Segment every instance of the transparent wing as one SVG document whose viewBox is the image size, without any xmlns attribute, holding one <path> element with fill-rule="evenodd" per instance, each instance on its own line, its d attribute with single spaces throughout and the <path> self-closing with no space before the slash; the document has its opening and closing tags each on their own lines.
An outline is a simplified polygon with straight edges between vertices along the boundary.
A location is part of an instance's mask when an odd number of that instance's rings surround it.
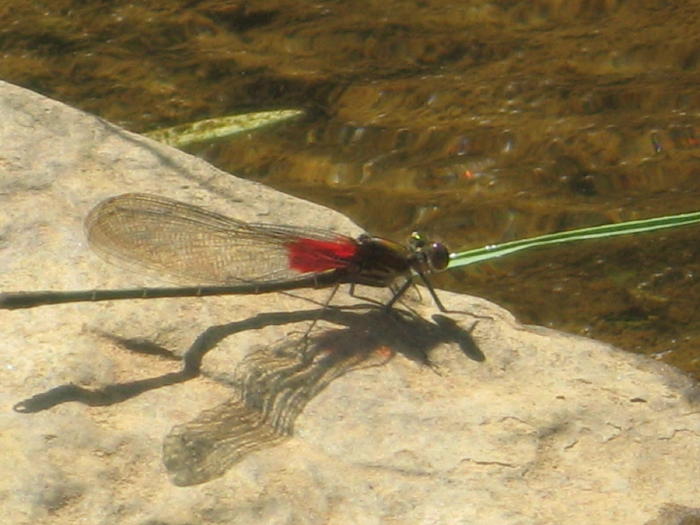
<svg viewBox="0 0 700 525">
<path fill-rule="evenodd" d="M 269 282 L 299 277 L 303 270 L 293 268 L 290 262 L 290 246 L 308 239 L 330 243 L 340 243 L 351 248 L 357 245 L 353 239 L 325 230 L 247 223 L 188 204 L 153 195 L 132 193 L 122 195 L 105 200 L 92 210 L 85 221 L 89 245 L 101 256 L 122 266 L 141 267 L 197 283 L 232 284 L 247 282 Z M 338 261 L 335 265 L 331 263 L 328 267 L 337 267 L 345 263 Z M 320 255 L 328 258 L 328 252 Z"/>
</svg>

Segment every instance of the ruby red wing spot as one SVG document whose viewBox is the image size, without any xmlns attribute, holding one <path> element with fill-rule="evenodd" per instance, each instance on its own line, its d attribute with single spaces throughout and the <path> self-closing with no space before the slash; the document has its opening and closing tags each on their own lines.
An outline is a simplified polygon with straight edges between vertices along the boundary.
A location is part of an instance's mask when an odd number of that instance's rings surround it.
<svg viewBox="0 0 700 525">
<path fill-rule="evenodd" d="M 357 253 L 358 245 L 352 238 L 339 237 L 336 241 L 331 241 L 306 238 L 299 238 L 287 243 L 289 262 L 289 267 L 301 273 L 319 272 L 346 267 Z"/>
</svg>

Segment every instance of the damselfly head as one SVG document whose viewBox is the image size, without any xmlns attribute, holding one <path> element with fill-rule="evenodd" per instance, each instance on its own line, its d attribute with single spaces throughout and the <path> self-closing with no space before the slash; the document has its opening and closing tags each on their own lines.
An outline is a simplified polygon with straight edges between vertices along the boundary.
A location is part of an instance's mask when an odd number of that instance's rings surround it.
<svg viewBox="0 0 700 525">
<path fill-rule="evenodd" d="M 418 269 L 422 272 L 438 272 L 446 269 L 449 263 L 450 256 L 449 251 L 444 244 L 437 242 L 429 243 L 424 236 L 417 232 L 412 232 L 409 242 L 409 245 L 413 253 Z"/>
</svg>

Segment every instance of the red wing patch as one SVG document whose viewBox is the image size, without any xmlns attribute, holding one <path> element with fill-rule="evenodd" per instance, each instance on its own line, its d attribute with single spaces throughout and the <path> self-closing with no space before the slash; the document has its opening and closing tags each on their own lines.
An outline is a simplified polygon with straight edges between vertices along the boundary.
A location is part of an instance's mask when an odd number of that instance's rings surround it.
<svg viewBox="0 0 700 525">
<path fill-rule="evenodd" d="M 356 254 L 358 247 L 357 243 L 350 238 L 340 237 L 335 241 L 331 241 L 306 238 L 299 238 L 287 244 L 289 260 L 289 267 L 301 273 L 319 272 L 346 267 Z"/>
</svg>

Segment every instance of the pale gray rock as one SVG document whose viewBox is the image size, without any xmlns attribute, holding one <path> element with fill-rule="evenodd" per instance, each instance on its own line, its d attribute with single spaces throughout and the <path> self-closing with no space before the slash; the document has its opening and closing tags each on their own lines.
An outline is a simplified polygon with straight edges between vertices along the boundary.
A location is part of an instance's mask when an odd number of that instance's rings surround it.
<svg viewBox="0 0 700 525">
<path fill-rule="evenodd" d="M 319 523 L 640 524 L 680 523 L 696 516 L 700 505 L 700 398 L 697 385 L 672 368 L 591 340 L 519 324 L 508 313 L 483 299 L 440 293 L 451 313 L 438 316 L 428 294 L 405 301 L 421 318 L 391 317 L 369 308 L 326 312 L 314 329 L 306 361 L 299 360 L 300 336 L 314 317 L 328 289 L 287 294 L 73 304 L 0 312 L 0 403 L 0 511 L 4 523 L 101 524 Z M 165 284 L 162 279 L 109 265 L 90 252 L 83 237 L 82 220 L 96 203 L 115 194 L 137 191 L 169 196 L 257 223 L 279 221 L 327 227 L 355 236 L 359 229 L 336 213 L 228 175 L 197 159 L 15 86 L 0 84 L 0 290 L 80 289 Z M 178 355 L 208 348 L 200 377 L 180 383 Z M 94 394 L 90 404 L 60 401 L 60 395 L 87 398 L 90 391 L 112 395 L 112 403 Z M 333 304 L 361 304 L 341 291 Z M 362 289 L 362 294 L 385 299 L 388 292 Z M 23 407 L 37 412 L 21 413 L 12 407 L 27 399 Z"/>
</svg>

